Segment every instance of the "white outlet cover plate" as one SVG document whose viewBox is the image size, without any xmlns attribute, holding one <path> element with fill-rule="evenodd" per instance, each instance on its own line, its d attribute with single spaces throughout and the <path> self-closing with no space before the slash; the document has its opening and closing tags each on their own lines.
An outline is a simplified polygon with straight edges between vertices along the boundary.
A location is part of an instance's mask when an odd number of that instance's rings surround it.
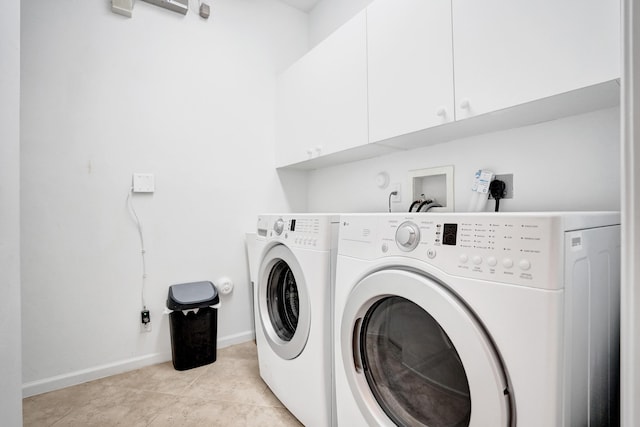
<svg viewBox="0 0 640 427">
<path fill-rule="evenodd" d="M 152 193 L 155 191 L 155 187 L 154 174 L 148 173 L 133 173 L 133 192 L 140 193 Z"/>
</svg>

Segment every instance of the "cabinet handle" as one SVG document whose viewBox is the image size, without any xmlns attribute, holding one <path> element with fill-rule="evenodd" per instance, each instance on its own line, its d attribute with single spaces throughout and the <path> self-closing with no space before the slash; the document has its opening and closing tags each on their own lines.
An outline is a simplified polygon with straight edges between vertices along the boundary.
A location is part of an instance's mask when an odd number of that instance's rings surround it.
<svg viewBox="0 0 640 427">
<path fill-rule="evenodd" d="M 459 105 L 461 109 L 469 109 L 470 107 L 470 103 L 468 98 L 463 98 L 465 99 L 462 99 Z"/>
<path fill-rule="evenodd" d="M 436 110 L 436 111 L 437 116 L 444 117 L 442 118 L 446 117 L 447 113 L 446 108 L 442 106 Z"/>
</svg>

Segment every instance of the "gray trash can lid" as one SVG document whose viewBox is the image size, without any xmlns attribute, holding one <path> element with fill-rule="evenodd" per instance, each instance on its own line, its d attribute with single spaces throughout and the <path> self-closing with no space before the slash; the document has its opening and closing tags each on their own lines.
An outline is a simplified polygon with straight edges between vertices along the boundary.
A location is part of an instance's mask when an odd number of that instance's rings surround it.
<svg viewBox="0 0 640 427">
<path fill-rule="evenodd" d="M 169 292 L 167 300 L 167 308 L 174 310 L 183 310 L 206 307 L 217 304 L 219 301 L 217 290 L 212 282 L 206 281 L 195 282 L 173 285 L 169 287 Z"/>
</svg>

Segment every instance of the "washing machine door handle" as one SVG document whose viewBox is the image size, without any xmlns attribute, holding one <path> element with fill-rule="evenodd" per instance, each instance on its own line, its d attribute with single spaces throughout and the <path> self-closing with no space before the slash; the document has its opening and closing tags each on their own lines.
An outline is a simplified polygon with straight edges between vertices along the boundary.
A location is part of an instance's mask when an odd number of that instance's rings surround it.
<svg viewBox="0 0 640 427">
<path fill-rule="evenodd" d="M 354 362 L 354 367 L 357 373 L 362 373 L 363 371 L 362 352 L 360 335 L 362 323 L 362 318 L 358 318 L 355 322 L 352 337 L 352 347 Z"/>
</svg>

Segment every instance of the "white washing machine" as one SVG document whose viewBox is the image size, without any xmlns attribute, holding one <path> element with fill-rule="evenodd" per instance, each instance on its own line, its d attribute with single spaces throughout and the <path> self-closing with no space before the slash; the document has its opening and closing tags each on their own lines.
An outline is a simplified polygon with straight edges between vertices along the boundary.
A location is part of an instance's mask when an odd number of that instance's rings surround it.
<svg viewBox="0 0 640 427">
<path fill-rule="evenodd" d="M 457 214 L 407 214 L 345 215 L 341 217 L 335 289 L 335 375 L 337 421 L 339 426 L 452 426 L 497 427 L 610 426 L 618 423 L 620 226 L 617 213 L 516 213 Z"/>
<path fill-rule="evenodd" d="M 254 289 L 254 299 L 256 327 L 256 337 L 260 374 L 272 391 L 296 418 L 308 427 L 324 427 L 334 425 L 333 382 L 332 298 L 338 224 L 336 216 L 307 214 L 259 215 L 256 242 L 260 261 Z"/>
</svg>

